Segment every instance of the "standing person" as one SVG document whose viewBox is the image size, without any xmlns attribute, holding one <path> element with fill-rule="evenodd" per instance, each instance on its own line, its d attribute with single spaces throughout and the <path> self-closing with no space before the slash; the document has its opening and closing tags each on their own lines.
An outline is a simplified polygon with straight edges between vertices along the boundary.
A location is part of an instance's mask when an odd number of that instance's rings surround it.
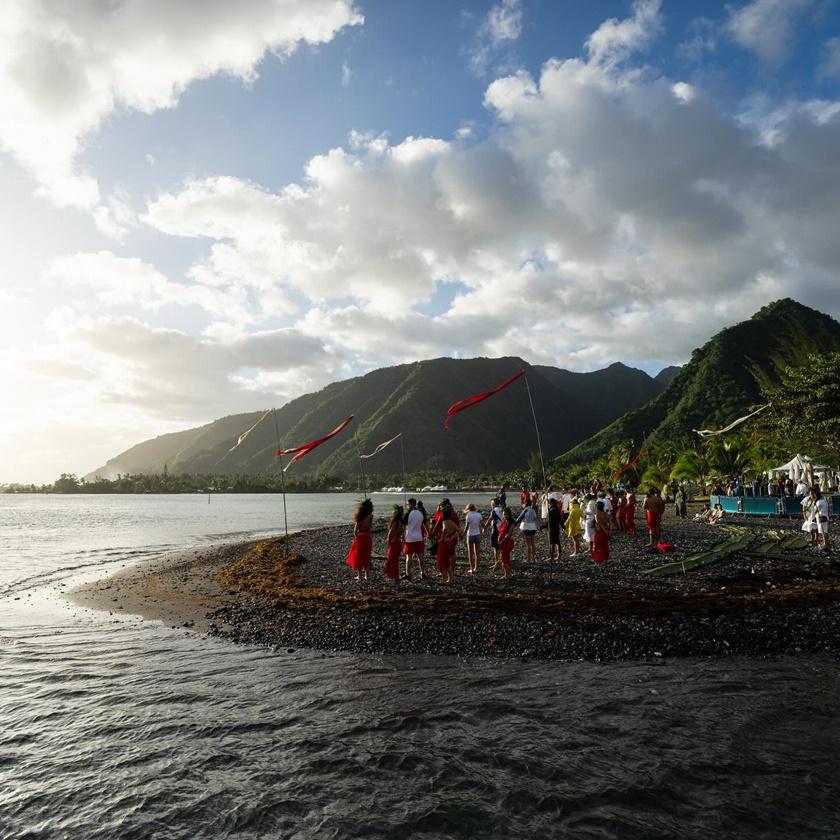
<svg viewBox="0 0 840 840">
<path fill-rule="evenodd" d="M 393 507 L 392 517 L 389 522 L 386 540 L 386 559 L 384 571 L 386 576 L 393 581 L 398 583 L 399 577 L 399 559 L 404 541 L 405 530 L 404 517 L 404 508 L 396 503 Z"/>
<path fill-rule="evenodd" d="M 480 544 L 482 528 L 482 516 L 476 509 L 474 503 L 469 503 L 465 509 L 465 520 L 462 537 L 466 537 L 468 554 L 469 567 L 468 574 L 475 574 L 478 572 L 480 556 Z"/>
<path fill-rule="evenodd" d="M 491 500 L 491 508 L 489 513 L 483 524 L 483 529 L 485 532 L 490 528 L 491 536 L 491 546 L 494 556 L 494 563 L 491 571 L 495 571 L 500 562 L 499 539 L 499 528 L 503 518 L 503 507 L 497 497 Z"/>
<path fill-rule="evenodd" d="M 409 498 L 408 503 L 409 510 L 405 518 L 405 537 L 404 551 L 406 556 L 404 580 L 411 580 L 411 562 L 412 558 L 416 559 L 419 567 L 420 579 L 424 579 L 424 570 L 423 563 L 425 518 L 415 498 Z"/>
<path fill-rule="evenodd" d="M 686 493 L 684 487 L 682 485 L 678 486 L 674 496 L 674 510 L 676 518 L 684 518 L 687 516 Z"/>
<path fill-rule="evenodd" d="M 626 533 L 635 536 L 636 533 L 635 520 L 636 496 L 632 489 L 628 489 L 626 495 L 625 518 Z"/>
<path fill-rule="evenodd" d="M 586 498 L 585 518 L 584 523 L 584 539 L 587 543 L 587 549 L 591 552 L 594 542 L 595 527 L 594 526 L 596 511 L 596 500 L 594 494 L 590 493 Z"/>
<path fill-rule="evenodd" d="M 527 563 L 535 563 L 535 538 L 539 525 L 538 515 L 532 504 L 529 496 L 528 504 L 524 507 L 515 521 L 515 524 L 519 525 L 525 539 L 527 556 Z"/>
<path fill-rule="evenodd" d="M 498 503 L 503 510 L 506 505 L 506 485 L 502 484 L 497 494 Z"/>
<path fill-rule="evenodd" d="M 653 547 L 659 540 L 661 536 L 661 522 L 664 511 L 665 504 L 661 497 L 660 492 L 658 488 L 652 487 L 649 490 L 644 502 L 643 509 L 645 510 L 649 535 L 649 547 Z"/>
<path fill-rule="evenodd" d="M 829 508 L 828 501 L 822 495 L 820 488 L 815 485 L 810 490 L 810 494 L 812 501 L 813 517 L 819 537 L 819 546 L 821 550 L 828 551 L 829 513 Z"/>
<path fill-rule="evenodd" d="M 531 495 L 529 490 L 526 484 L 523 484 L 521 489 L 520 496 L 520 504 L 522 508 L 526 507 L 531 505 Z"/>
<path fill-rule="evenodd" d="M 547 518 L 548 522 L 550 550 L 550 560 L 555 561 L 560 559 L 560 539 L 561 517 L 557 499 L 553 497 L 549 497 L 548 502 L 548 514 Z"/>
<path fill-rule="evenodd" d="M 603 501 L 598 501 L 596 504 L 594 543 L 592 553 L 593 562 L 599 565 L 605 564 L 609 558 L 609 539 L 611 526 L 609 517 L 605 510 Z"/>
<path fill-rule="evenodd" d="M 581 544 L 581 536 L 582 530 L 581 525 L 582 513 L 579 500 L 573 497 L 570 502 L 569 512 L 565 524 L 567 536 L 572 540 L 573 545 L 573 549 L 570 556 L 574 557 L 582 553 Z"/>
<path fill-rule="evenodd" d="M 354 515 L 354 537 L 349 551 L 346 557 L 346 563 L 356 571 L 356 581 L 362 579 L 367 580 L 372 558 L 372 543 L 371 528 L 373 516 L 373 505 L 370 499 L 365 499 L 359 505 Z"/>
<path fill-rule="evenodd" d="M 623 532 L 626 530 L 626 503 L 627 505 L 626 494 L 623 492 L 619 492 L 616 498 L 616 507 L 617 509 L 615 521 L 617 528 Z"/>
<path fill-rule="evenodd" d="M 442 517 L 440 522 L 438 548 L 436 554 L 436 562 L 438 570 L 442 576 L 444 584 L 452 584 L 454 577 L 454 559 L 459 537 L 459 529 L 453 516 L 454 512 L 450 504 L 442 507 Z"/>
<path fill-rule="evenodd" d="M 611 533 L 619 529 L 618 519 L 620 508 L 618 497 L 612 487 L 607 489 L 607 500 L 609 504 L 608 513 L 610 519 Z"/>
<path fill-rule="evenodd" d="M 512 513 L 509 507 L 505 507 L 503 514 L 502 522 L 499 527 L 499 544 L 500 560 L 502 568 L 502 575 L 505 579 L 511 574 L 512 566 L 512 560 L 511 556 L 515 545 L 514 538 L 514 522 Z"/>
</svg>

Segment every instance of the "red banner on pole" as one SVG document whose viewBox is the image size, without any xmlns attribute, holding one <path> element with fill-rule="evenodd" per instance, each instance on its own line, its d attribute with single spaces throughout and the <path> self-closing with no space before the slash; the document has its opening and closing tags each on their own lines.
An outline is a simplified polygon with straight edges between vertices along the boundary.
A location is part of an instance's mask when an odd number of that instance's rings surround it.
<svg viewBox="0 0 840 840">
<path fill-rule="evenodd" d="M 449 420 L 454 416 L 464 410 L 486 399 L 507 387 L 521 377 L 525 375 L 525 369 L 519 371 L 497 387 L 489 391 L 467 397 L 455 403 L 449 407 L 448 412 L 444 421 L 444 428 L 449 429 Z"/>
<path fill-rule="evenodd" d="M 626 472 L 630 469 L 635 466 L 644 454 L 644 449 L 642 448 L 632 460 L 624 467 L 620 470 L 614 473 L 614 478 L 620 478 L 622 474 Z"/>
<path fill-rule="evenodd" d="M 330 433 L 320 438 L 301 445 L 296 447 L 276 451 L 276 456 L 280 457 L 284 455 L 296 453 L 284 470 L 296 461 L 302 458 L 311 451 L 338 434 L 353 420 L 353 414 L 347 418 L 335 429 Z"/>
</svg>

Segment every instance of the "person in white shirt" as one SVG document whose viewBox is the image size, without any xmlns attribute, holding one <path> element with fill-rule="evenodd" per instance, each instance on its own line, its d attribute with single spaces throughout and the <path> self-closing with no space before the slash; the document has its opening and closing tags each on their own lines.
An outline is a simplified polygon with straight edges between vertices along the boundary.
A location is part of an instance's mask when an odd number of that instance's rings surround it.
<svg viewBox="0 0 840 840">
<path fill-rule="evenodd" d="M 465 515 L 465 521 L 462 533 L 462 538 L 466 536 L 468 546 L 469 574 L 476 574 L 478 571 L 480 555 L 480 542 L 482 530 L 483 519 L 473 503 L 469 503 L 464 511 Z"/>
<path fill-rule="evenodd" d="M 594 494 L 587 494 L 587 502 L 585 510 L 584 538 L 588 545 L 590 552 L 594 544 L 596 509 L 596 500 Z"/>
<path fill-rule="evenodd" d="M 406 528 L 404 549 L 406 557 L 405 562 L 405 572 L 404 579 L 411 579 L 411 559 L 416 558 L 419 567 L 420 579 L 424 578 L 423 556 L 425 545 L 424 536 L 425 518 L 422 512 L 418 509 L 416 500 L 412 498 L 408 501 L 409 510 L 405 519 Z"/>
<path fill-rule="evenodd" d="M 808 489 L 806 484 L 802 479 L 796 484 L 795 491 L 795 496 L 806 496 L 808 493 Z"/>
<path fill-rule="evenodd" d="M 829 512 L 829 508 L 828 501 L 823 497 L 819 487 L 811 487 L 810 494 L 812 501 L 811 509 L 814 526 L 812 530 L 812 539 L 819 535 L 819 548 L 822 550 L 828 550 Z"/>
</svg>

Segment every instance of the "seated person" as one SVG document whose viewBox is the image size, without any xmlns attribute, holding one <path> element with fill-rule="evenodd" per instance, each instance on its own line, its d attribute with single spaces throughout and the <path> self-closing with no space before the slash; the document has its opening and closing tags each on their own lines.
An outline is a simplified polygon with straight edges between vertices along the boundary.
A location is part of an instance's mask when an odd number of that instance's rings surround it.
<svg viewBox="0 0 840 840">
<path fill-rule="evenodd" d="M 704 522 L 708 521 L 709 516 L 711 513 L 711 509 L 709 503 L 704 503 L 702 510 L 694 515 L 693 520 L 699 522 Z"/>
<path fill-rule="evenodd" d="M 709 517 L 709 523 L 716 525 L 725 523 L 725 513 L 720 503 L 716 504 L 714 509 Z"/>
</svg>

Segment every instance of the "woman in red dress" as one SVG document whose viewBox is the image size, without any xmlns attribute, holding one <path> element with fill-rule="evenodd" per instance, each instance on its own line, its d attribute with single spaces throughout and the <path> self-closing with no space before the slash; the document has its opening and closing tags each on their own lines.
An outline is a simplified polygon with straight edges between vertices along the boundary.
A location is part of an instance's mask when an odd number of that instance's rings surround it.
<svg viewBox="0 0 840 840">
<path fill-rule="evenodd" d="M 354 538 L 345 561 L 356 571 L 356 580 L 362 579 L 367 580 L 372 558 L 372 544 L 371 529 L 373 514 L 373 505 L 369 498 L 361 502 L 354 515 Z"/>
<path fill-rule="evenodd" d="M 592 553 L 592 558 L 595 563 L 601 565 L 605 564 L 609 558 L 609 537 L 611 525 L 610 520 L 604 509 L 604 505 L 602 501 L 596 502 L 595 531 Z"/>
<path fill-rule="evenodd" d="M 454 563 L 454 556 L 459 540 L 459 528 L 453 515 L 453 509 L 449 506 L 443 506 L 441 510 L 441 516 L 436 557 L 437 567 L 443 578 L 443 583 L 449 584 L 453 583 Z"/>
<path fill-rule="evenodd" d="M 498 541 L 502 568 L 502 576 L 506 578 L 510 575 L 512 564 L 511 556 L 514 548 L 514 520 L 510 508 L 506 507 L 503 514 L 503 519 L 499 526 L 499 537 Z"/>
<path fill-rule="evenodd" d="M 389 524 L 386 540 L 386 559 L 384 571 L 386 576 L 395 582 L 399 581 L 399 559 L 401 555 L 405 531 L 405 526 L 403 521 L 404 513 L 402 506 L 394 504 L 392 517 Z"/>
</svg>

